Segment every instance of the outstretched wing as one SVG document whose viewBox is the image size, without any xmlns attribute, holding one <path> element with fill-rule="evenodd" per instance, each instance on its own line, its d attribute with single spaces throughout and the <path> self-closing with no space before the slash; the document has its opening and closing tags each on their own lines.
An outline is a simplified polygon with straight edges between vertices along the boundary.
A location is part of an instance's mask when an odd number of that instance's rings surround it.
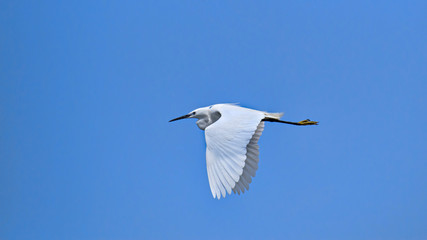
<svg viewBox="0 0 427 240">
<path fill-rule="evenodd" d="M 234 193 L 238 192 L 239 196 L 241 191 L 244 193 L 245 189 L 249 191 L 249 185 L 252 181 L 252 177 L 255 177 L 256 171 L 258 169 L 259 155 L 259 148 L 258 141 L 264 129 L 264 123 L 262 120 L 258 125 L 258 126 L 255 132 L 247 146 L 245 165 L 243 169 L 243 172 L 239 180 L 236 184 L 234 188 L 232 189 Z"/>
<path fill-rule="evenodd" d="M 226 197 L 226 193 L 231 194 L 231 191 L 240 193 L 249 188 L 249 184 L 258 167 L 258 140 L 262 133 L 264 126 L 264 122 L 260 121 L 266 116 L 263 112 L 232 105 L 225 104 L 216 106 L 214 110 L 219 111 L 221 115 L 220 119 L 205 129 L 206 145 L 207 143 L 206 155 L 207 169 L 210 187 L 214 198 Z"/>
</svg>

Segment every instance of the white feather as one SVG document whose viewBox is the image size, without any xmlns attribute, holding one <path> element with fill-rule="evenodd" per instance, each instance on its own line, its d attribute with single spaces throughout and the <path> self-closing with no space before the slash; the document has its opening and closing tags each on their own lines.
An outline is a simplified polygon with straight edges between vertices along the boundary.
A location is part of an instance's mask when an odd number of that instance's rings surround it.
<svg viewBox="0 0 427 240">
<path fill-rule="evenodd" d="M 240 107 L 235 105 L 225 104 L 220 104 L 210 107 L 211 111 L 219 112 L 221 116 L 217 121 L 206 125 L 205 130 L 205 134 L 207 147 L 206 152 L 206 157 L 208 176 L 210 187 L 214 198 L 218 198 L 225 197 L 226 193 L 231 194 L 231 189 L 235 193 L 243 192 L 248 189 L 258 167 L 259 155 L 258 146 L 257 142 L 262 133 L 264 126 L 262 119 L 266 116 L 265 112 Z"/>
</svg>

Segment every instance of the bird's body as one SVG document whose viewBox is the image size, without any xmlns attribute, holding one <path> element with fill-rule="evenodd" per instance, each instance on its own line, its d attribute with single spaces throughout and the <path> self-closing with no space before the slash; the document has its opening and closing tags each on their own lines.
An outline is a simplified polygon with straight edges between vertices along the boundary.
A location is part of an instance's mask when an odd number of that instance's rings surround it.
<svg viewBox="0 0 427 240">
<path fill-rule="evenodd" d="M 298 125 L 313 125 L 318 123 L 307 120 L 299 122 L 288 122 L 280 120 L 282 113 L 270 113 L 246 108 L 231 104 L 217 104 L 211 106 L 197 109 L 184 116 L 171 120 L 172 121 L 187 118 L 197 118 L 197 124 L 199 128 L 205 131 L 206 146 L 206 160 L 209 183 L 213 197 L 219 199 L 226 196 L 226 193 L 231 194 L 232 191 L 239 194 L 249 189 L 249 186 L 258 168 L 259 156 L 259 150 L 258 141 L 264 128 L 264 122 L 267 121 L 288 123 Z"/>
</svg>

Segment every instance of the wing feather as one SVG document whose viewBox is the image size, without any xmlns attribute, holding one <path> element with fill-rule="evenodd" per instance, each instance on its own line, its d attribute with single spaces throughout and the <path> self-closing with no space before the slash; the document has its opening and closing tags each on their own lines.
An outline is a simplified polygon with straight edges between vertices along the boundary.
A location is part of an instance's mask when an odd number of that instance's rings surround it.
<svg viewBox="0 0 427 240">
<path fill-rule="evenodd" d="M 258 170 L 259 154 L 259 148 L 258 143 L 257 143 L 261 135 L 264 128 L 264 123 L 262 120 L 258 125 L 256 130 L 253 136 L 247 146 L 247 150 L 246 155 L 247 157 L 245 163 L 245 167 L 243 168 L 243 172 L 241 176 L 237 185 L 243 185 L 248 190 L 249 190 L 249 186 L 244 184 L 246 182 L 251 183 L 252 180 L 251 177 L 255 177 L 256 173 L 257 168 Z M 238 184 L 241 183 L 243 184 Z"/>
<path fill-rule="evenodd" d="M 205 129 L 206 145 L 206 157 L 208 177 L 212 195 L 217 198 L 225 197 L 227 193 L 231 195 L 231 191 L 238 194 L 243 193 L 248 189 L 258 167 L 259 155 L 257 142 L 261 135 L 264 127 L 262 120 L 265 116 L 264 112 L 248 109 L 233 105 L 221 104 L 219 105 L 214 105 L 212 110 L 218 111 L 221 115 L 219 119 Z"/>
<path fill-rule="evenodd" d="M 212 194 L 215 199 L 217 194 L 216 187 L 214 184 L 214 180 L 212 170 L 212 168 L 207 168 L 207 169 L 209 184 L 211 191 Z"/>
<path fill-rule="evenodd" d="M 248 155 L 248 157 L 246 161 L 245 160 L 246 165 L 252 168 L 253 169 L 257 169 L 258 165 L 257 167 L 257 163 L 255 159 L 257 157 Z"/>
<path fill-rule="evenodd" d="M 214 176 L 215 182 L 216 185 L 218 190 L 217 194 L 218 200 L 221 196 L 225 196 L 225 189 L 219 177 L 218 172 L 216 166 L 217 165 L 213 165 L 213 168 L 212 168 Z"/>
<path fill-rule="evenodd" d="M 230 185 L 227 178 L 228 176 L 228 174 L 224 168 L 221 164 L 221 162 L 217 162 L 215 166 L 217 174 L 223 186 L 228 193 L 231 194 L 231 190 L 232 188 L 231 183 Z"/>
<path fill-rule="evenodd" d="M 221 161 L 224 167 L 228 169 L 228 173 L 233 180 L 234 182 L 233 187 L 237 181 L 238 182 L 239 177 L 243 171 L 243 169 L 237 167 L 231 163 L 233 161 Z"/>
<path fill-rule="evenodd" d="M 233 178 L 233 174 L 231 173 L 232 171 L 229 167 L 226 162 L 222 161 L 218 161 L 219 164 L 218 164 L 222 174 L 224 177 L 226 181 L 227 185 L 227 191 L 230 195 L 231 193 L 231 189 L 235 186 L 235 182 Z"/>
<path fill-rule="evenodd" d="M 242 176 L 244 181 L 249 185 L 252 181 L 251 177 L 249 176 L 247 172 L 243 172 Z"/>
</svg>

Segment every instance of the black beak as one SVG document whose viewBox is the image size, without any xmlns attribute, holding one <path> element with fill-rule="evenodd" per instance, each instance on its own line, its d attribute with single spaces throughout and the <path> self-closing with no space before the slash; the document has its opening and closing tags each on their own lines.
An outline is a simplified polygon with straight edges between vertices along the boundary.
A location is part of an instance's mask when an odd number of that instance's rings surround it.
<svg viewBox="0 0 427 240">
<path fill-rule="evenodd" d="M 173 119 L 168 122 L 173 122 L 174 121 L 183 119 L 187 118 L 191 116 L 190 114 L 186 114 L 186 115 Z"/>
</svg>

